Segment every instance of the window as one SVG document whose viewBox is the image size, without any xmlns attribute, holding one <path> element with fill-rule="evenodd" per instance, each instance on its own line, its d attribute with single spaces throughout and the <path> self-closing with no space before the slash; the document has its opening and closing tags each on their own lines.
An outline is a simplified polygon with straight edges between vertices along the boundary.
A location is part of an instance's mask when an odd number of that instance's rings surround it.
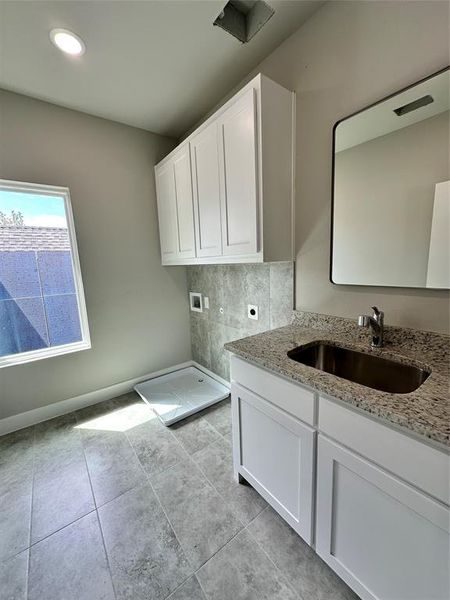
<svg viewBox="0 0 450 600">
<path fill-rule="evenodd" d="M 0 367 L 16 364 L 90 348 L 90 341 L 87 317 L 69 193 L 67 188 L 0 180 Z"/>
</svg>

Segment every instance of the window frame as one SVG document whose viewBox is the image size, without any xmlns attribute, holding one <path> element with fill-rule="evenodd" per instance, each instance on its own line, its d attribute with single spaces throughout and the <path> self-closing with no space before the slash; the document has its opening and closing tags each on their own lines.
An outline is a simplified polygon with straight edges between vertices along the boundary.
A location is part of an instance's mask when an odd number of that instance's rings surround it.
<svg viewBox="0 0 450 600">
<path fill-rule="evenodd" d="M 47 358 L 58 356 L 89 349 L 91 348 L 91 342 L 85 298 L 77 243 L 69 188 L 65 187 L 0 179 L 0 190 L 7 191 L 39 194 L 43 196 L 56 196 L 63 197 L 66 216 L 74 281 L 82 339 L 77 342 L 6 355 L 0 357 L 0 368 L 27 363 Z"/>
</svg>

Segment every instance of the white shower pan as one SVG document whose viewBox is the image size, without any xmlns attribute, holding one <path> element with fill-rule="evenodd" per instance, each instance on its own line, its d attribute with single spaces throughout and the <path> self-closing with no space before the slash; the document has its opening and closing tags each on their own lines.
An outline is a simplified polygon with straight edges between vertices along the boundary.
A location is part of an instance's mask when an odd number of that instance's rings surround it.
<svg viewBox="0 0 450 600">
<path fill-rule="evenodd" d="M 190 366 L 141 383 L 136 385 L 134 389 L 149 406 L 153 409 L 164 425 L 168 426 L 224 399 L 229 396 L 231 390 L 196 367 Z"/>
</svg>

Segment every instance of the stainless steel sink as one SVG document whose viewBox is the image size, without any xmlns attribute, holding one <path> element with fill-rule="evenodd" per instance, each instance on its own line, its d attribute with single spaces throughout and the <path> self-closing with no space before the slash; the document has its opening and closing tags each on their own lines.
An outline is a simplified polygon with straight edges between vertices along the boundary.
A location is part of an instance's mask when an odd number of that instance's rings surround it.
<svg viewBox="0 0 450 600">
<path fill-rule="evenodd" d="M 430 372 L 424 369 L 377 356 L 336 346 L 322 342 L 318 342 L 305 346 L 301 346 L 288 351 L 288 357 L 293 360 L 367 387 L 386 392 L 404 394 L 416 390 L 429 376 Z"/>
</svg>

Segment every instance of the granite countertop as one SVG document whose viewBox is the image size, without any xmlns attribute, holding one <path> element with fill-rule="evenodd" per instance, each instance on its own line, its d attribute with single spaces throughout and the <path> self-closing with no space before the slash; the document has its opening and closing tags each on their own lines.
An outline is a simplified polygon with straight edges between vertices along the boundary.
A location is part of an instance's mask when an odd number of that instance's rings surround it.
<svg viewBox="0 0 450 600">
<path fill-rule="evenodd" d="M 372 415 L 423 437 L 423 441 L 431 440 L 439 445 L 450 446 L 449 373 L 449 336 L 416 330 L 394 327 L 385 327 L 385 346 L 380 349 L 372 349 L 369 342 L 370 338 L 367 330 L 361 330 L 353 320 L 296 311 L 291 325 L 227 343 L 224 347 L 231 353 L 282 376 L 311 387 Z M 424 383 L 413 392 L 405 394 L 382 392 L 335 376 L 292 360 L 287 355 L 288 350 L 315 341 L 326 341 L 338 345 L 424 368 L 432 372 Z"/>
</svg>

